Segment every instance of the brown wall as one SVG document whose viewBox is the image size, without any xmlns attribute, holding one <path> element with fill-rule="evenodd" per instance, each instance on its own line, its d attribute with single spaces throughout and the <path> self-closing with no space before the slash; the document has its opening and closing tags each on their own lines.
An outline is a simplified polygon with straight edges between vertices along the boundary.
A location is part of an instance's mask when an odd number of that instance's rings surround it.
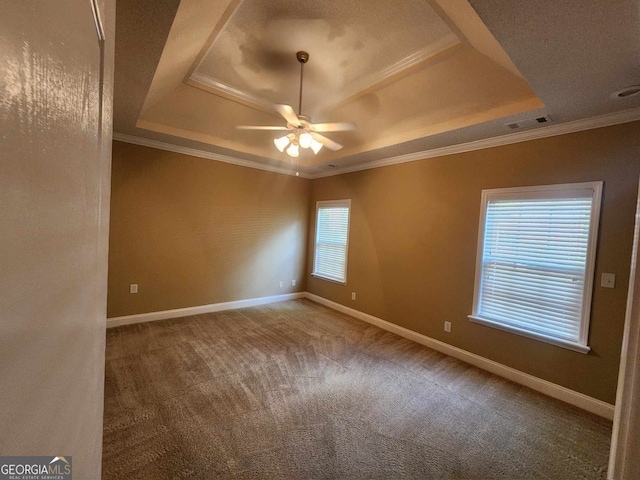
<svg viewBox="0 0 640 480">
<path fill-rule="evenodd" d="M 310 185 L 309 180 L 114 141 L 113 156 L 108 297 L 108 317 L 158 311 L 288 293 L 305 290 L 305 267 Z M 139 294 L 129 294 L 130 283 L 139 283 Z M 291 279 L 297 279 L 297 287 L 291 287 Z M 279 281 L 284 281 L 284 288 L 279 288 Z"/>
<path fill-rule="evenodd" d="M 310 292 L 520 370 L 610 403 L 614 403 L 627 293 L 635 209 L 640 171 L 640 122 L 627 124 L 500 147 L 313 180 L 311 190 L 307 287 Z M 604 182 L 589 344 L 593 350 L 586 355 L 470 322 L 467 317 L 472 309 L 481 189 L 592 181 Z M 316 200 L 352 199 L 347 286 L 311 277 Z M 599 279 L 603 272 L 616 273 L 616 289 L 601 289 Z M 443 332 L 443 321 L 452 321 L 452 333 Z M 357 301 L 351 301 L 351 292 L 357 292 Z"/>
<path fill-rule="evenodd" d="M 607 402 L 614 403 L 629 271 L 636 195 L 640 173 L 640 122 L 314 180 L 301 179 L 114 141 L 112 188 L 108 307 L 109 317 L 187 307 L 305 290 Z M 472 307 L 481 189 L 604 180 L 603 195 L 589 343 L 593 351 L 585 355 L 470 322 L 467 317 Z M 351 198 L 352 208 L 347 286 L 310 277 L 316 200 Z M 603 289 L 598 284 L 602 272 L 616 273 L 616 289 Z M 129 283 L 139 283 L 140 293 L 129 295 Z M 443 332 L 443 321 L 453 322 L 452 334 Z M 357 292 L 357 301 L 351 301 L 351 292 Z M 295 277 L 298 287 L 289 287 Z M 282 279 L 286 288 L 277 288 Z"/>
</svg>

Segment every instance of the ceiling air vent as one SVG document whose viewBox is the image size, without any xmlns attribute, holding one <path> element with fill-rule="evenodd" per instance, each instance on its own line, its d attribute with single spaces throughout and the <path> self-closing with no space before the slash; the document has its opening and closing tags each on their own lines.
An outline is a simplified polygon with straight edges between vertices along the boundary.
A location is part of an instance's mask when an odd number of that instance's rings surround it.
<svg viewBox="0 0 640 480">
<path fill-rule="evenodd" d="M 526 128 L 530 128 L 538 125 L 550 123 L 552 120 L 548 115 L 544 115 L 544 116 L 528 119 L 517 122 L 506 124 L 505 126 L 512 130 L 522 129 Z"/>
<path fill-rule="evenodd" d="M 634 85 L 629 87 L 628 87 L 621 90 L 612 94 L 612 98 L 617 99 L 621 99 L 630 97 L 635 96 L 640 94 L 640 85 Z"/>
</svg>

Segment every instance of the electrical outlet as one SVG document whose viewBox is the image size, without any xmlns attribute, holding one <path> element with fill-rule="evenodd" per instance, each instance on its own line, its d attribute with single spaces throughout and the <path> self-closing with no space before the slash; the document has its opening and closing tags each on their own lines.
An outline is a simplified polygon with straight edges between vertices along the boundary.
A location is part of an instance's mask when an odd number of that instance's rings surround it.
<svg viewBox="0 0 640 480">
<path fill-rule="evenodd" d="M 603 273 L 601 279 L 601 287 L 608 288 L 615 288 L 615 274 L 609 273 Z"/>
<path fill-rule="evenodd" d="M 130 284 L 130 294 L 137 294 L 138 292 L 138 284 Z"/>
<path fill-rule="evenodd" d="M 351 299 L 355 301 L 356 299 L 356 293 L 354 292 L 352 292 L 351 297 Z"/>
<path fill-rule="evenodd" d="M 279 281 L 279 288 L 283 288 L 284 287 L 284 283 L 283 281 Z"/>
<path fill-rule="evenodd" d="M 445 321 L 444 324 L 444 331 L 450 333 L 451 331 L 451 322 L 447 321 Z"/>
<path fill-rule="evenodd" d="M 294 279 L 292 280 L 291 281 L 291 286 L 294 287 L 296 286 L 296 280 Z"/>
</svg>

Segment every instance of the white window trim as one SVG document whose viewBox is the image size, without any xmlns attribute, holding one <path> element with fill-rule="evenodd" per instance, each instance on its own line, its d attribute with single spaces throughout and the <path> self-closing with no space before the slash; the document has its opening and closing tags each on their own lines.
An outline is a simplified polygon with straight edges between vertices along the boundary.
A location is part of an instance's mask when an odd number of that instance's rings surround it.
<svg viewBox="0 0 640 480">
<path fill-rule="evenodd" d="M 351 211 L 351 199 L 345 199 L 341 200 L 316 201 L 315 227 L 314 232 L 314 246 L 313 271 L 311 274 L 313 277 L 339 284 L 346 285 L 347 281 L 347 273 L 349 246 Z M 343 207 L 345 206 L 348 208 L 349 212 L 347 224 L 347 233 L 345 250 L 344 280 L 338 279 L 318 273 L 316 271 L 316 264 L 318 224 L 318 212 L 321 207 Z"/>
<path fill-rule="evenodd" d="M 591 182 L 525 187 L 490 189 L 482 191 L 481 205 L 476 260 L 476 271 L 472 314 L 468 316 L 471 321 L 554 345 L 586 354 L 591 350 L 588 344 L 591 308 L 591 303 L 595 272 L 595 262 L 603 182 Z M 520 329 L 510 325 L 506 325 L 478 314 L 482 273 L 486 216 L 486 209 L 489 199 L 503 198 L 514 198 L 514 193 L 520 198 L 547 198 L 550 193 L 560 191 L 576 191 L 578 190 L 593 190 L 593 195 L 589 239 L 585 269 L 585 278 L 582 302 L 582 313 L 579 343 L 574 342 Z M 558 197 L 565 196 L 561 193 Z"/>
</svg>

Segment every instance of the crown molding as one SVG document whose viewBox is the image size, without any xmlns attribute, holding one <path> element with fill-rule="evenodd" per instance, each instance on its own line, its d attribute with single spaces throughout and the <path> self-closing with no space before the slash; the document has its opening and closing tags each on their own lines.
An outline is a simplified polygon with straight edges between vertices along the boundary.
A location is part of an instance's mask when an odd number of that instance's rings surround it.
<svg viewBox="0 0 640 480">
<path fill-rule="evenodd" d="M 306 175 L 310 179 L 320 178 L 404 163 L 484 149 L 566 134 L 631 122 L 640 120 L 640 108 L 637 108 L 560 124 L 547 126 L 475 141 L 412 153 L 373 161 L 358 165 L 336 168 L 329 171 Z"/>
<path fill-rule="evenodd" d="M 373 73 L 363 75 L 348 85 L 339 93 L 328 96 L 313 108 L 316 112 L 322 112 L 340 105 L 367 92 L 376 91 L 388 80 L 399 75 L 410 73 L 415 68 L 435 60 L 443 54 L 454 51 L 463 44 L 461 38 L 452 31 L 449 32 L 425 47 L 416 51 Z M 213 41 L 191 73 L 185 80 L 186 84 L 190 85 L 254 108 L 273 114 L 273 101 L 264 98 L 245 90 L 234 87 L 204 73 L 199 70 L 213 47 Z"/>
<path fill-rule="evenodd" d="M 317 173 L 299 173 L 299 177 L 310 179 L 320 178 L 421 160 L 513 144 L 538 139 L 567 134 L 626 123 L 640 120 L 640 108 L 636 108 L 580 120 L 523 131 L 475 141 L 417 152 L 373 161 L 358 165 L 334 169 Z M 266 165 L 250 160 L 245 160 L 229 156 L 126 134 L 114 132 L 113 139 L 119 141 L 173 152 L 276 173 L 295 176 L 296 169 L 289 169 Z"/>
<path fill-rule="evenodd" d="M 187 84 L 238 102 L 271 114 L 275 114 L 273 103 L 267 100 L 247 92 L 240 90 L 209 77 L 196 71 L 189 78 L 185 83 Z"/>
<path fill-rule="evenodd" d="M 229 156 L 187 147 L 177 145 L 117 132 L 113 132 L 113 140 L 119 141 L 132 144 L 149 147 L 181 154 L 232 164 L 291 176 L 296 176 L 296 170 L 294 166 L 292 169 L 283 168 L 262 164 L 254 161 L 241 159 Z M 304 178 L 311 178 L 307 175 L 301 172 L 297 176 Z"/>
<path fill-rule="evenodd" d="M 461 39 L 454 32 L 450 32 L 429 45 L 406 56 L 376 72 L 365 74 L 351 84 L 345 86 L 344 90 L 338 94 L 331 95 L 320 101 L 316 108 L 316 112 L 325 112 L 330 109 L 335 109 L 365 94 L 378 91 L 391 79 L 397 80 L 409 74 L 416 68 L 423 68 L 431 62 L 437 61 L 442 55 L 459 51 L 458 49 L 464 45 Z"/>
</svg>

